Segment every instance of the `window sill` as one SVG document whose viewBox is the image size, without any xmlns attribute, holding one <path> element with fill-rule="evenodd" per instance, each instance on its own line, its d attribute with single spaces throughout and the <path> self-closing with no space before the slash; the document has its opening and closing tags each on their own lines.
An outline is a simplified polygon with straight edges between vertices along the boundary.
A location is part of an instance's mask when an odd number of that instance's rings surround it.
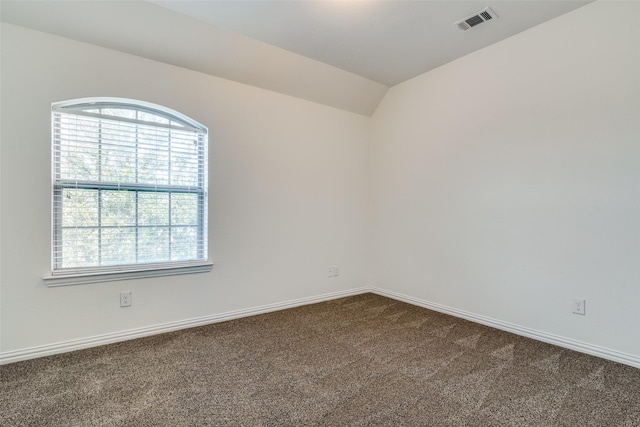
<svg viewBox="0 0 640 427">
<path fill-rule="evenodd" d="M 44 277 L 43 279 L 47 287 L 53 287 L 105 282 L 112 281 L 116 281 L 154 277 L 200 273 L 210 272 L 214 263 L 208 263 L 160 268 L 135 270 L 77 274 L 70 274 Z"/>
</svg>

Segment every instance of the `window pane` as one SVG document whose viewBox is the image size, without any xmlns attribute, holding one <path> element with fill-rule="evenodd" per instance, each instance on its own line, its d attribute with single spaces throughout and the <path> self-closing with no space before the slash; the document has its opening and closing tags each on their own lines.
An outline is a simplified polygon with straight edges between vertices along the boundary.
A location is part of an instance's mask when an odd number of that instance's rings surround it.
<svg viewBox="0 0 640 427">
<path fill-rule="evenodd" d="M 101 163 L 101 180 L 111 182 L 135 182 L 136 178 L 136 133 L 132 131 L 132 126 L 128 124 L 121 125 L 113 122 L 103 120 L 101 128 L 101 149 L 100 153 Z"/>
<path fill-rule="evenodd" d="M 68 117 L 63 115 L 58 122 L 54 122 L 54 133 L 59 149 L 59 170 L 61 179 L 94 180 L 98 179 L 98 151 L 99 133 L 97 121 L 75 116 Z"/>
<path fill-rule="evenodd" d="M 138 262 L 155 262 L 168 261 L 170 260 L 169 251 L 169 227 L 146 227 L 139 229 L 139 242 L 138 246 L 139 254 Z"/>
<path fill-rule="evenodd" d="M 97 226 L 99 221 L 98 216 L 98 190 L 68 189 L 63 189 L 62 194 L 63 201 L 62 222 L 62 227 L 83 226 Z"/>
<path fill-rule="evenodd" d="M 138 222 L 140 226 L 157 225 L 169 225 L 169 195 L 166 193 L 140 192 L 138 194 Z"/>
<path fill-rule="evenodd" d="M 99 245 L 98 232 L 97 228 L 81 229 L 71 228 L 62 230 L 62 268 L 97 266 L 99 262 Z"/>
<path fill-rule="evenodd" d="M 101 243 L 102 250 L 101 265 L 128 264 L 136 263 L 135 241 L 136 235 L 135 227 L 125 227 L 121 228 L 102 228 Z"/>
<path fill-rule="evenodd" d="M 163 117 L 153 114 L 141 111 L 138 111 L 138 119 L 150 122 L 160 123 L 165 124 L 169 124 L 170 122 L 171 121 L 167 118 Z"/>
<path fill-rule="evenodd" d="M 179 194 L 173 193 L 171 196 L 171 221 L 172 225 L 197 225 L 198 213 L 198 194 Z"/>
<path fill-rule="evenodd" d="M 197 136 L 194 132 L 178 131 L 173 130 L 171 137 L 171 185 L 194 186 L 198 186 L 198 164 L 199 150 L 197 140 Z"/>
<path fill-rule="evenodd" d="M 136 117 L 136 112 L 135 110 L 115 108 L 104 108 L 100 110 L 101 114 L 127 118 L 131 119 L 135 119 Z"/>
<path fill-rule="evenodd" d="M 148 128 L 144 126 L 140 126 L 138 136 L 139 140 L 138 159 L 138 182 L 148 184 L 155 184 L 164 185 L 169 184 L 169 129 Z"/>
<path fill-rule="evenodd" d="M 101 190 L 102 198 L 101 210 L 102 222 L 102 226 L 124 226 L 135 225 L 136 219 L 136 192 L 131 191 Z"/>
<path fill-rule="evenodd" d="M 179 260 L 197 259 L 197 227 L 173 227 L 171 237 L 171 259 L 176 261 Z"/>
</svg>

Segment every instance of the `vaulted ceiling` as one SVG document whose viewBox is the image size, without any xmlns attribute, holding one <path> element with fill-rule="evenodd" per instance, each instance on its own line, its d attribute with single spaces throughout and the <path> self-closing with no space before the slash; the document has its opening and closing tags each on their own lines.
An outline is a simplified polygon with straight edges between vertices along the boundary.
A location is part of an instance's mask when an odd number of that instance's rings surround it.
<svg viewBox="0 0 640 427">
<path fill-rule="evenodd" d="M 365 115 L 371 115 L 388 88 L 465 55 L 584 5 L 590 1 L 523 1 L 377 1 L 373 0 L 273 1 L 162 1 L 1 1 L 0 17 L 3 21 L 168 63 Z M 453 23 L 485 8 L 489 6 L 498 17 L 463 32 Z"/>
</svg>

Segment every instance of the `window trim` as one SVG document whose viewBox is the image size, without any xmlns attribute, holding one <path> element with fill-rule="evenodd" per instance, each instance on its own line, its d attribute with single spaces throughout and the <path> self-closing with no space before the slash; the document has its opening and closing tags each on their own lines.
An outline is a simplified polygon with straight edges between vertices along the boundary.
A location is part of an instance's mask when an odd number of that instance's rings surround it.
<svg viewBox="0 0 640 427">
<path fill-rule="evenodd" d="M 86 272 L 80 273 L 71 273 L 42 277 L 47 287 L 54 287 L 116 281 L 154 277 L 200 273 L 205 273 L 211 271 L 213 266 L 213 262 L 205 261 L 207 262 L 187 263 L 183 265 L 176 265 L 151 268 L 141 268 L 128 270 L 95 272 L 91 273 Z"/>
<path fill-rule="evenodd" d="M 52 148 L 51 228 L 51 274 L 42 278 L 46 285 L 51 287 L 175 275 L 209 272 L 214 264 L 208 260 L 208 173 L 207 169 L 208 137 L 208 128 L 178 112 L 162 106 L 132 99 L 95 97 L 70 100 L 62 102 L 53 103 L 51 107 Z M 145 263 L 82 267 L 71 267 L 61 268 L 56 266 L 56 255 L 55 248 L 56 242 L 60 242 L 60 236 L 56 237 L 62 230 L 59 223 L 61 219 L 55 208 L 65 184 L 84 187 L 104 189 L 111 186 L 115 189 L 127 189 L 135 191 L 167 191 L 179 189 L 181 193 L 198 193 L 198 234 L 203 234 L 201 245 L 197 245 L 198 256 L 204 252 L 203 258 L 183 261 L 162 261 Z M 198 166 L 199 183 L 197 187 L 173 185 L 163 185 L 136 183 L 112 183 L 105 181 L 91 181 L 63 180 L 59 178 L 59 171 L 56 165 L 60 164 L 60 152 L 56 149 L 55 120 L 54 114 L 60 112 L 86 116 L 102 119 L 149 125 L 147 121 L 107 115 L 84 111 L 84 109 L 123 108 L 140 111 L 167 118 L 169 123 L 152 123 L 160 127 L 200 133 L 203 145 L 203 154 L 199 155 Z"/>
</svg>

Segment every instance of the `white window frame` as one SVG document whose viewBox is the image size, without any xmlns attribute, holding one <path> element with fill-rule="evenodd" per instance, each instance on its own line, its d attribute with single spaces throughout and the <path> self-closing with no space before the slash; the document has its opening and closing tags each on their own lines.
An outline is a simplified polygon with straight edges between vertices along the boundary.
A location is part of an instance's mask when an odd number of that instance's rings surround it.
<svg viewBox="0 0 640 427">
<path fill-rule="evenodd" d="M 52 104 L 52 233 L 52 241 L 51 252 L 52 258 L 51 275 L 43 278 L 47 286 L 61 286 L 150 277 L 207 272 L 211 270 L 213 264 L 208 261 L 207 223 L 208 197 L 208 175 L 207 142 L 208 128 L 180 113 L 162 106 L 136 100 L 120 98 L 82 98 Z M 197 241 L 202 242 L 197 248 L 197 259 L 185 261 L 162 261 L 150 263 L 139 263 L 69 268 L 61 268 L 56 257 L 56 245 L 60 246 L 62 237 L 62 222 L 56 206 L 62 206 L 62 192 L 63 188 L 109 190 L 124 189 L 137 192 L 142 191 L 194 193 L 198 195 Z M 177 124 L 176 128 L 182 130 L 191 130 L 199 133 L 199 143 L 198 184 L 197 188 L 175 185 L 162 185 L 138 183 L 119 184 L 114 188 L 114 183 L 99 180 L 95 181 L 63 180 L 60 173 L 60 161 L 59 137 L 56 133 L 56 114 L 67 113 L 99 118 L 99 114 L 83 111 L 97 108 L 116 108 L 141 111 L 165 118 Z M 137 120 L 110 116 L 108 120 L 114 120 L 135 124 Z M 172 128 L 171 124 L 157 126 Z"/>
</svg>

